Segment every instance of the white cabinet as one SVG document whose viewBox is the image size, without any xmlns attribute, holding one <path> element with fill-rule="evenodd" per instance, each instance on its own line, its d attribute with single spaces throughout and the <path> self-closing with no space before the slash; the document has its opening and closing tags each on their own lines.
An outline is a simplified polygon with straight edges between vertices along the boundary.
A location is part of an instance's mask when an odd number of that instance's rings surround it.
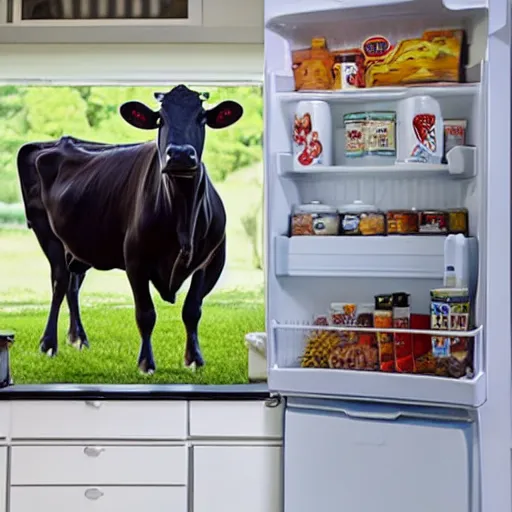
<svg viewBox="0 0 512 512">
<path fill-rule="evenodd" d="M 273 407 L 267 407 L 264 401 L 199 401 L 190 403 L 190 436 L 201 438 L 281 438 L 283 429 L 283 406 Z"/>
<path fill-rule="evenodd" d="M 167 439 L 185 439 L 187 434 L 187 401 L 58 401 L 54 402 L 42 401 L 20 401 L 12 403 L 12 439 L 144 439 L 148 440 Z"/>
<path fill-rule="evenodd" d="M 5 446 L 1 446 L 0 449 L 0 512 L 6 512 L 6 489 L 8 468 L 7 465 L 7 454 L 8 448 Z"/>
<path fill-rule="evenodd" d="M 195 446 L 194 451 L 193 512 L 278 512 L 282 511 L 281 500 L 281 447 L 277 446 Z"/>
<path fill-rule="evenodd" d="M 14 446 L 11 450 L 11 486 L 23 485 L 164 485 L 185 486 L 187 482 L 187 448 L 183 446 L 145 446 L 78 445 L 74 446 Z"/>
<path fill-rule="evenodd" d="M 10 512 L 32 512 L 39 510 L 46 512 L 139 512 L 143 511 L 158 512 L 187 512 L 187 491 L 185 487 L 180 488 L 164 487 L 16 487 L 11 490 L 10 507 Z"/>
</svg>

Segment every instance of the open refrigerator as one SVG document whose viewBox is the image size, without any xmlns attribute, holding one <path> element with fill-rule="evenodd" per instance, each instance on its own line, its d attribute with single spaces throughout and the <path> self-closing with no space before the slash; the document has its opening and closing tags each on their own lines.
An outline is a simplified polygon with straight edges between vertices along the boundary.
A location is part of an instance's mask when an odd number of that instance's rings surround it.
<svg viewBox="0 0 512 512">
<path fill-rule="evenodd" d="M 510 148 L 510 3 L 504 0 L 265 0 L 265 126 L 266 306 L 268 342 L 268 379 L 270 391 L 286 397 L 284 483 L 284 511 L 291 512 L 346 509 L 354 512 L 374 510 L 476 512 L 511 511 L 511 459 L 512 437 L 511 399 Z M 349 87 L 342 80 L 327 87 L 298 87 L 296 51 L 315 47 L 339 54 L 340 69 L 355 62 L 348 49 L 362 49 L 367 59 L 371 49 L 396 54 L 382 76 L 400 61 L 399 42 L 419 39 L 432 31 L 438 34 L 453 29 L 464 30 L 463 80 Z M 460 249 L 468 274 L 460 287 L 468 288 L 470 324 L 455 333 L 452 323 L 434 326 L 432 291 L 449 287 L 448 232 L 419 233 L 434 215 L 437 228 L 444 217 L 449 232 L 449 212 L 466 210 L 468 215 Z M 439 145 L 449 120 L 464 121 L 464 142 L 453 142 L 441 160 L 412 161 L 398 157 L 405 145 L 403 125 L 412 103 L 414 114 L 423 115 L 419 96 L 437 107 L 445 124 L 436 132 Z M 394 114 L 394 152 L 354 159 L 347 144 L 350 120 L 362 114 L 365 121 L 382 112 Z M 379 297 L 400 293 L 408 295 L 408 322 L 379 330 L 375 324 L 336 323 L 335 311 L 351 316 L 358 307 L 375 305 Z M 362 205 L 366 212 L 382 212 L 387 231 L 397 211 L 416 215 L 416 223 L 409 233 L 349 236 L 342 219 Z M 298 160 L 296 122 L 302 123 L 302 104 L 330 115 L 317 121 L 329 158 Z M 338 216 L 337 233 L 319 237 L 327 222 L 294 233 L 294 216 L 305 204 L 318 206 L 319 202 Z M 464 371 L 448 371 L 448 361 L 462 345 L 465 351 Z M 381 340 L 393 340 L 392 368 L 383 369 Z M 347 346 L 364 337 L 372 352 L 347 352 Z M 299 78 L 320 82 L 328 79 L 312 66 Z M 397 360 L 397 339 L 409 347 L 404 358 Z M 425 371 L 425 357 L 435 366 Z M 311 344 L 315 335 L 324 345 Z M 326 121 L 332 133 L 325 136 Z"/>
</svg>

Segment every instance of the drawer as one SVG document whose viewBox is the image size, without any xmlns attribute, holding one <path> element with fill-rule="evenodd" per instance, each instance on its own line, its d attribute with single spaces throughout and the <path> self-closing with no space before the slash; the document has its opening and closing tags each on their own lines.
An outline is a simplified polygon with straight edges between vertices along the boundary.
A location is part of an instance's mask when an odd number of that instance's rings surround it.
<svg viewBox="0 0 512 512">
<path fill-rule="evenodd" d="M 139 512 L 143 511 L 160 512 L 187 512 L 187 492 L 185 487 L 45 487 L 12 487 L 10 493 L 10 512 L 31 512 L 38 510 L 56 512 Z"/>
<path fill-rule="evenodd" d="M 21 401 L 12 403 L 12 439 L 185 439 L 187 432 L 187 405 L 185 401 L 173 401 L 169 402 L 155 401 Z"/>
<path fill-rule="evenodd" d="M 9 432 L 11 417 L 11 402 L 0 402 L 0 439 L 4 439 L 9 436 Z"/>
<path fill-rule="evenodd" d="M 190 403 L 190 435 L 194 437 L 218 437 L 241 438 L 282 438 L 283 432 L 283 408 L 282 404 L 277 407 L 266 407 L 264 401 L 195 401 Z"/>
<path fill-rule="evenodd" d="M 11 485 L 187 485 L 187 448 L 183 446 L 112 446 L 88 445 L 86 446 L 15 446 L 11 448 Z"/>
</svg>

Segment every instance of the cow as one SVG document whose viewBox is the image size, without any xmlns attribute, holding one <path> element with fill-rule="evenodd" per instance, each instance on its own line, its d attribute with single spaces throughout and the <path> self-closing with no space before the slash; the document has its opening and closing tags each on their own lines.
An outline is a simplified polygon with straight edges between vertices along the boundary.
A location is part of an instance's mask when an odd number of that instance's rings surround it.
<svg viewBox="0 0 512 512">
<path fill-rule="evenodd" d="M 60 307 L 66 295 L 70 314 L 68 342 L 77 348 L 90 347 L 80 316 L 79 291 L 88 269 L 108 270 L 119 269 L 126 271 L 133 295 L 136 321 L 141 338 L 138 367 L 143 374 L 152 374 L 156 368 L 150 339 L 157 319 L 150 289 L 151 282 L 164 301 L 175 304 L 177 292 L 187 278 L 191 276 L 190 286 L 182 308 L 182 319 L 186 330 L 185 365 L 199 367 L 205 365 L 197 335 L 203 299 L 212 291 L 225 265 L 226 249 L 226 213 L 221 199 L 212 183 L 202 160 L 206 128 L 221 129 L 235 124 L 243 115 L 243 107 L 235 101 L 224 101 L 209 110 L 203 106 L 208 97 L 179 84 L 166 93 L 154 93 L 160 108 L 156 111 L 137 101 L 129 101 L 120 106 L 120 116 L 132 126 L 145 130 L 156 130 L 156 140 L 143 143 L 113 145 L 87 141 L 65 136 L 56 141 L 27 143 L 21 147 L 16 158 L 28 228 L 32 229 L 51 266 L 52 300 L 46 325 L 40 343 L 40 351 L 54 357 L 58 351 L 57 326 Z"/>
</svg>

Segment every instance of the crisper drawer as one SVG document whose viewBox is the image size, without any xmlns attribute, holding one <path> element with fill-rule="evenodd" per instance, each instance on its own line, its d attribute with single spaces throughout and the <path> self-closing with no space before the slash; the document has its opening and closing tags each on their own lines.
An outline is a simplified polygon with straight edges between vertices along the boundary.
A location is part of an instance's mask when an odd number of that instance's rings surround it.
<svg viewBox="0 0 512 512">
<path fill-rule="evenodd" d="M 14 446 L 11 450 L 11 485 L 187 485 L 187 448 L 183 446 L 111 446 L 88 445 L 86 446 Z"/>
<path fill-rule="evenodd" d="M 392 510 L 396 512 L 475 512 L 478 508 L 478 462 L 474 456 L 475 428 L 467 412 L 363 403 L 327 402 L 311 400 L 311 404 L 289 403 L 286 414 L 285 445 L 285 512 L 308 512 L 314 510 L 333 512 L 343 509 L 352 512 L 365 512 L 373 510 Z"/>
<path fill-rule="evenodd" d="M 262 399 L 257 401 L 217 401 L 209 402 L 195 401 L 190 403 L 190 435 L 194 437 L 218 437 L 241 438 L 259 437 L 264 438 L 282 438 L 283 432 L 283 408 L 282 404 L 277 407 L 267 407 Z"/>
<path fill-rule="evenodd" d="M 139 512 L 143 511 L 160 512 L 187 512 L 187 493 L 185 487 L 50 487 L 12 487 L 10 494 L 10 512 L 32 512 L 36 510 L 58 512 Z"/>
<path fill-rule="evenodd" d="M 187 434 L 187 406 L 185 401 L 21 401 L 12 403 L 12 439 L 185 439 Z"/>
</svg>

